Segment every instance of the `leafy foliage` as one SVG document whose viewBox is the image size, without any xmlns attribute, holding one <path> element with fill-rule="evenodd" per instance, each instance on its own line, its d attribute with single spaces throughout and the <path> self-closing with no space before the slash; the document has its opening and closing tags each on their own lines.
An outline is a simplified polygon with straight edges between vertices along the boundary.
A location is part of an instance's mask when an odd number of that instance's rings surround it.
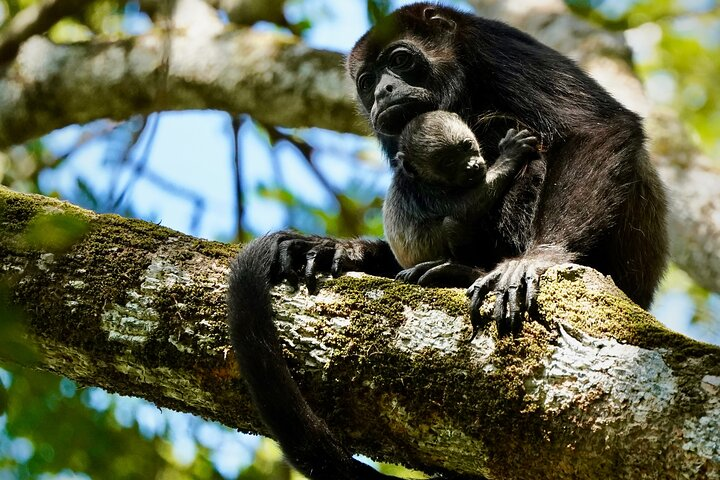
<svg viewBox="0 0 720 480">
<path fill-rule="evenodd" d="M 573 11 L 609 29 L 624 30 L 635 29 L 648 50 L 636 58 L 636 66 L 649 88 L 650 95 L 655 94 L 657 100 L 670 104 L 694 131 L 702 145 L 712 158 L 720 159 L 720 85 L 717 81 L 720 75 L 720 20 L 717 1 L 639 0 L 624 2 L 616 2 L 605 0 L 565 0 Z"/>
</svg>

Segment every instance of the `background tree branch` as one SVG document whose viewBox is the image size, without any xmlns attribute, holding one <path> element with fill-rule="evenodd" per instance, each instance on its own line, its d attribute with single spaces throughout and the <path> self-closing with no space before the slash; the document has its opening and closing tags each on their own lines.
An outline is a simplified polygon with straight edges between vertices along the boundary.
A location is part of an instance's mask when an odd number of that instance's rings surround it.
<svg viewBox="0 0 720 480">
<path fill-rule="evenodd" d="M 384 279 L 347 276 L 327 283 L 319 296 L 311 296 L 279 286 L 272 292 L 276 318 L 292 369 L 310 402 L 353 449 L 374 457 L 426 469 L 440 469 L 492 478 L 636 478 L 639 470 L 651 478 L 685 478 L 703 472 L 710 479 L 720 474 L 720 349 L 672 333 L 631 302 L 611 282 L 590 268 L 568 265 L 548 271 L 541 284 L 539 322 L 527 322 L 522 338 L 497 342 L 490 327 L 469 343 L 470 328 L 463 291 L 448 289 L 420 289 Z M 68 376 L 78 382 L 148 399 L 159 405 L 193 413 L 248 431 L 265 433 L 254 415 L 234 361 L 225 330 L 225 275 L 235 247 L 196 239 L 155 225 L 111 215 L 98 215 L 49 198 L 19 194 L 3 188 L 0 192 L 0 281 L 26 316 L 27 335 L 41 353 L 34 366 Z"/>
<path fill-rule="evenodd" d="M 88 3 L 83 0 L 45 0 L 32 4 L 17 14 L 0 29 L 0 63 L 6 62 L 14 57 L 22 43 L 34 35 L 42 34 L 64 17 L 80 11 Z"/>
<path fill-rule="evenodd" d="M 124 119 L 138 113 L 143 114 L 158 110 L 219 109 L 235 114 L 248 113 L 262 122 L 292 127 L 313 126 L 358 133 L 365 131 L 355 109 L 342 66 L 342 56 L 338 53 L 310 49 L 296 38 L 281 34 L 244 29 L 210 37 L 171 32 L 167 78 L 161 73 L 165 53 L 163 32 L 155 32 L 124 41 L 96 44 L 57 45 L 42 37 L 34 37 L 24 44 L 16 59 L 0 76 L 0 148 L 23 142 L 61 127 L 75 123 L 83 123 L 102 118 Z"/>
</svg>

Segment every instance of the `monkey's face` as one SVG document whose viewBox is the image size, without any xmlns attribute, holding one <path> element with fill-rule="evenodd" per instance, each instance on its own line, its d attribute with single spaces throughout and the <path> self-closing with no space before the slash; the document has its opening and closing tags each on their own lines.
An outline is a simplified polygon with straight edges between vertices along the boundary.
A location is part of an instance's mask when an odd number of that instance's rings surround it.
<svg viewBox="0 0 720 480">
<path fill-rule="evenodd" d="M 359 40 L 348 58 L 348 71 L 355 84 L 361 110 L 367 116 L 374 131 L 383 137 L 397 137 L 410 120 L 423 113 L 436 110 L 455 111 L 459 113 L 464 100 L 459 93 L 464 85 L 464 76 L 456 60 L 453 42 L 456 23 L 440 14 L 438 8 L 419 4 L 414 7 L 417 11 L 410 17 L 403 17 L 403 23 L 391 16 Z"/>
<path fill-rule="evenodd" d="M 366 67 L 358 77 L 356 83 L 359 100 L 367 113 L 373 129 L 378 133 L 391 136 L 398 135 L 407 123 L 419 114 L 438 109 L 438 102 L 430 87 L 428 78 L 431 74 L 431 66 L 427 58 L 412 43 L 401 41 L 392 44 L 382 52 L 376 61 Z"/>
<path fill-rule="evenodd" d="M 446 188 L 474 188 L 485 182 L 487 171 L 487 165 L 477 148 L 477 143 L 469 138 L 454 144 L 444 144 L 436 142 L 423 142 L 421 137 L 421 141 L 406 149 L 398 152 L 395 157 L 396 173 L 407 177 L 414 182 L 420 183 L 430 186 Z"/>
</svg>

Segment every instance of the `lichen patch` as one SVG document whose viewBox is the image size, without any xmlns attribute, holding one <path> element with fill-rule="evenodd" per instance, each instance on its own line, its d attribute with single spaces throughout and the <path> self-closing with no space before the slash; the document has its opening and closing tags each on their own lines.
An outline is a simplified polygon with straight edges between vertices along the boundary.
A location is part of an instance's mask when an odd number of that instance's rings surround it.
<svg viewBox="0 0 720 480">
<path fill-rule="evenodd" d="M 408 353 L 417 353 L 427 349 L 436 350 L 448 354 L 457 353 L 460 347 L 460 342 L 466 327 L 462 317 L 449 315 L 443 311 L 432 309 L 411 308 L 406 306 L 403 312 L 406 321 L 398 329 L 395 341 L 397 348 Z"/>
<path fill-rule="evenodd" d="M 170 288 L 176 285 L 190 286 L 192 282 L 192 277 L 173 264 L 161 258 L 155 258 L 144 272 L 143 281 L 138 290 L 127 291 L 127 302 L 123 305 L 113 304 L 101 314 L 101 327 L 108 335 L 108 341 L 124 343 L 131 345 L 140 345 L 145 343 L 153 332 L 158 328 L 160 316 L 157 310 L 153 306 L 155 296 L 159 291 Z"/>
<path fill-rule="evenodd" d="M 685 421 L 683 431 L 683 450 L 692 452 L 715 463 L 720 463 L 720 399 L 716 398 L 710 402 L 710 406 L 705 412 L 705 414 L 695 419 Z"/>
<path fill-rule="evenodd" d="M 544 369 L 540 380 L 531 385 L 530 395 L 540 401 L 548 411 L 560 411 L 582 405 L 599 405 L 605 413 L 597 417 L 608 423 L 624 416 L 628 410 L 633 411 L 633 421 L 639 424 L 645 423 L 648 416 L 662 414 L 672 406 L 678 387 L 675 376 L 664 360 L 660 351 L 647 349 L 620 343 L 613 339 L 599 339 L 577 331 L 569 334 L 570 326 L 561 324 L 557 345 L 551 348 L 551 354 L 544 362 Z"/>
</svg>

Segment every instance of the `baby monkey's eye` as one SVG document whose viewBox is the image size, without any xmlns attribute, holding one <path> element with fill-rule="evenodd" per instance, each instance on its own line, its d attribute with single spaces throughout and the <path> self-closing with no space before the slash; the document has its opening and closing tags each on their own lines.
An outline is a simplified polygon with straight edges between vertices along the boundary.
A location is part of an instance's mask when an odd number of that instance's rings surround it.
<svg viewBox="0 0 720 480">
<path fill-rule="evenodd" d="M 474 150 L 474 143 L 472 139 L 466 138 L 467 139 L 463 139 L 460 143 L 460 146 L 462 150 L 469 152 Z"/>
</svg>

